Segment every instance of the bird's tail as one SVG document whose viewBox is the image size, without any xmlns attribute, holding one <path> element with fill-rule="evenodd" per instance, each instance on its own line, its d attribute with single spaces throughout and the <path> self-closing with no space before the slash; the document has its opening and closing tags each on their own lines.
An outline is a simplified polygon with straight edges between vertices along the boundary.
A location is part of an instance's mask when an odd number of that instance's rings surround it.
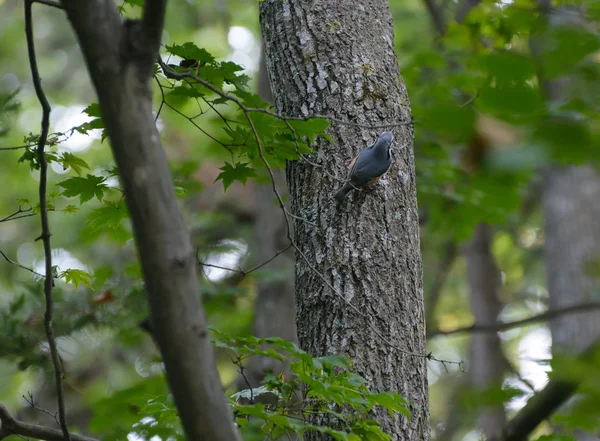
<svg viewBox="0 0 600 441">
<path fill-rule="evenodd" d="M 348 182 L 340 189 L 334 194 L 334 198 L 338 201 L 336 202 L 341 202 L 354 187 Z"/>
</svg>

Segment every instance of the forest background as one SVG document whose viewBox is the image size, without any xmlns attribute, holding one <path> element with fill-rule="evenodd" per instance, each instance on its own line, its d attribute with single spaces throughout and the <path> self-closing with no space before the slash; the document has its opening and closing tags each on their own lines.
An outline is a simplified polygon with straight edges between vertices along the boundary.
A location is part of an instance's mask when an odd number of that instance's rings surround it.
<svg viewBox="0 0 600 441">
<path fill-rule="evenodd" d="M 550 419 L 525 434 L 533 439 L 596 439 L 600 426 L 600 365 L 597 358 L 586 356 L 600 334 L 600 176 L 597 171 L 600 143 L 599 1 L 572 2 L 391 0 L 396 54 L 412 107 L 427 340 L 431 437 L 437 440 L 475 440 L 500 434 L 537 392 L 547 391 L 549 377 L 580 389 L 574 398 L 571 390 L 559 398 L 560 410 L 547 409 Z M 129 219 L 93 89 L 78 44 L 62 10 L 38 3 L 34 7 L 33 26 L 40 76 L 52 107 L 49 138 L 48 207 L 53 243 L 55 330 L 64 380 L 67 421 L 73 430 L 107 439 L 172 439 L 184 436 L 162 374 L 161 360 L 151 336 L 139 325 L 149 314 Z M 237 109 L 215 100 L 218 110 L 165 74 L 164 65 L 153 81 L 154 112 L 179 200 L 197 253 L 203 304 L 217 343 L 216 359 L 223 384 L 235 404 L 266 392 L 258 387 L 267 368 L 280 389 L 292 378 L 289 365 L 244 340 L 251 335 L 296 341 L 294 306 L 294 254 L 287 241 L 285 216 L 272 189 L 271 177 L 287 203 L 283 166 L 295 154 L 272 155 L 273 177 L 256 156 L 243 157 L 229 147 L 249 143 L 247 133 L 228 126 Z M 0 401 L 16 419 L 57 427 L 55 375 L 44 329 L 44 251 L 39 238 L 39 165 L 35 155 L 41 111 L 31 77 L 22 2 L 0 0 L 0 294 Z M 272 102 L 264 63 L 257 1 L 169 1 L 160 54 L 173 67 L 186 57 L 202 61 L 196 68 L 215 67 L 209 80 L 224 82 L 241 97 L 245 88 Z M 301 136 L 323 135 L 327 122 L 315 120 L 293 126 Z M 119 2 L 124 17 L 140 17 L 142 1 Z M 324 370 L 335 376 L 332 368 L 353 370 L 342 358 L 323 359 Z M 244 439 L 265 439 L 264 429 L 253 423 L 243 429 Z M 307 430 L 286 420 L 284 434 Z M 392 412 L 405 412 L 400 398 L 386 407 Z M 246 350 L 268 356 L 248 363 Z M 367 128 L 371 141 L 383 129 Z M 248 415 L 267 418 L 255 408 Z M 281 349 L 291 347 L 282 342 L 270 341 Z M 246 411 L 232 404 L 237 417 Z M 331 429 L 330 436 L 350 439 Z M 363 440 L 371 435 L 352 429 Z M 376 87 L 367 92 L 381 100 Z"/>
</svg>

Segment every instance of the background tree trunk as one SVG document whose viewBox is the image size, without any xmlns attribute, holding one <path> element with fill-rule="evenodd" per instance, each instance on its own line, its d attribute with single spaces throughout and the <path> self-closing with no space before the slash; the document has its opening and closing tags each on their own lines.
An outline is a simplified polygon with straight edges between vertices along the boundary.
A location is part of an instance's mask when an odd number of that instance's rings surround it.
<svg viewBox="0 0 600 441">
<path fill-rule="evenodd" d="M 476 229 L 470 242 L 465 248 L 465 254 L 467 266 L 467 275 L 470 291 L 470 300 L 471 308 L 476 324 L 491 324 L 496 322 L 502 306 L 498 298 L 498 292 L 501 282 L 501 276 L 491 251 L 492 233 L 489 226 L 481 223 Z M 472 337 L 469 360 L 469 370 L 471 374 L 471 383 L 475 391 L 483 391 L 501 387 L 505 368 L 505 361 L 502 353 L 501 342 L 497 333 L 476 333 Z M 478 407 L 478 426 L 487 439 L 500 432 L 507 420 L 504 408 L 501 404 L 494 407 Z"/>
<path fill-rule="evenodd" d="M 591 301 L 600 288 L 599 270 L 600 262 L 600 183 L 600 177 L 592 166 L 578 167 L 552 167 L 546 171 L 543 201 L 546 240 L 545 244 L 548 285 L 550 296 L 550 309 L 560 308 L 575 304 Z M 578 354 L 600 337 L 600 323 L 597 310 L 583 313 L 562 315 L 550 321 L 554 351 L 573 351 Z"/>
<path fill-rule="evenodd" d="M 346 178 L 348 162 L 363 148 L 373 142 L 382 129 L 365 130 L 355 126 L 332 123 L 329 131 L 334 143 L 318 140 L 312 160 L 322 164 L 324 169 L 299 161 L 289 164 L 287 174 L 293 214 L 309 221 L 295 219 L 294 236 L 297 245 L 296 292 L 298 337 L 301 347 L 315 355 L 339 353 L 349 356 L 355 362 L 355 369 L 367 379 L 374 391 L 398 391 L 414 405 L 411 421 L 378 413 L 377 419 L 394 440 L 420 440 L 430 438 L 426 358 L 408 354 L 397 347 L 414 354 L 426 354 L 421 263 L 412 143 L 413 131 L 410 125 L 394 127 L 396 153 L 393 167 L 373 190 L 353 193 L 338 206 L 330 195 L 342 184 L 327 175 L 324 170 L 341 179 Z M 277 110 L 288 115 L 324 114 L 347 121 L 372 125 L 410 120 L 409 100 L 398 68 L 390 10 L 386 1 L 314 1 L 310 2 L 270 0 L 260 4 L 260 15 L 268 69 Z"/>
<path fill-rule="evenodd" d="M 600 177 L 592 166 L 570 167 L 552 167 L 546 170 L 543 203 L 545 226 L 545 241 L 546 263 L 551 310 L 595 300 L 600 290 L 600 204 Z M 550 322 L 553 354 L 567 353 L 577 354 L 582 352 L 600 337 L 600 323 L 597 311 L 561 315 Z M 580 441 L 598 440 L 597 436 L 579 430 L 576 438 Z"/>
</svg>

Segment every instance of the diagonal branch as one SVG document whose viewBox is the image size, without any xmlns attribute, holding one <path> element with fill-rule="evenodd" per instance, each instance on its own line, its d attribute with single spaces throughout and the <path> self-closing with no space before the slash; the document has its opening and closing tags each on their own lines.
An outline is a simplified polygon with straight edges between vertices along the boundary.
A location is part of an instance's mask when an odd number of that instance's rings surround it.
<svg viewBox="0 0 600 441">
<path fill-rule="evenodd" d="M 519 320 L 509 322 L 490 324 L 476 324 L 469 326 L 446 331 L 440 330 L 433 331 L 427 334 L 428 339 L 440 336 L 446 336 L 456 334 L 473 332 L 488 333 L 492 333 L 506 330 L 537 322 L 550 320 L 561 315 L 587 311 L 600 308 L 600 301 L 589 302 L 573 305 L 567 307 L 554 309 L 534 316 Z"/>
<path fill-rule="evenodd" d="M 490 439 L 490 441 L 522 441 L 526 440 L 533 430 L 543 421 L 548 418 L 577 391 L 580 385 L 585 379 L 584 377 L 564 379 L 565 378 L 552 378 L 542 390 L 531 397 L 523 408 L 502 429 L 501 433 Z M 577 358 L 582 361 L 589 361 L 596 353 L 599 346 L 599 342 L 594 342 Z"/>
<path fill-rule="evenodd" d="M 9 412 L 7 408 L 0 403 L 0 421 L 2 425 L 0 429 L 0 441 L 11 435 L 17 435 L 23 437 L 29 437 L 49 441 L 64 441 L 65 439 L 63 433 L 59 430 L 39 425 L 26 423 L 15 419 Z M 87 436 L 75 434 L 71 434 L 70 437 L 72 441 L 99 441 L 95 439 Z"/>
<path fill-rule="evenodd" d="M 46 311 L 44 317 L 44 325 L 54 367 L 57 393 L 57 402 L 60 425 L 64 440 L 72 441 L 67 427 L 64 398 L 62 365 L 60 359 L 52 325 L 53 313 L 53 304 L 52 291 L 54 283 L 52 271 L 52 260 L 50 239 L 51 235 L 48 218 L 46 189 L 47 185 L 47 170 L 48 166 L 44 150 L 49 131 L 49 119 L 51 108 L 41 85 L 41 80 L 38 69 L 34 43 L 32 17 L 32 8 L 33 0 L 25 0 L 25 27 L 29 59 L 33 82 L 37 97 L 42 108 L 41 132 L 38 140 L 37 149 L 38 160 L 40 165 L 40 178 L 39 189 L 40 213 L 42 233 L 40 237 L 43 243 L 45 259 L 45 271 L 44 290 Z"/>
</svg>

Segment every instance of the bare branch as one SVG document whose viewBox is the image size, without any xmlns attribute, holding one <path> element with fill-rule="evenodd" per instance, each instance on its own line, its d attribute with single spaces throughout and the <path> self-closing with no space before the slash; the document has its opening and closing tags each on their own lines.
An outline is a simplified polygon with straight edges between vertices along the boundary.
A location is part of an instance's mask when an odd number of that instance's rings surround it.
<svg viewBox="0 0 600 441">
<path fill-rule="evenodd" d="M 43 243 L 45 259 L 45 270 L 44 291 L 46 307 L 44 318 L 44 324 L 50 350 L 55 373 L 58 411 L 60 424 L 64 440 L 69 441 L 71 440 L 67 425 L 65 410 L 62 367 L 52 326 L 53 310 L 52 290 L 54 285 L 52 270 L 52 260 L 50 238 L 51 234 L 49 226 L 46 195 L 48 165 L 46 159 L 44 150 L 49 131 L 49 120 L 51 108 L 41 85 L 41 80 L 38 69 L 34 43 L 32 17 L 32 8 L 33 0 L 25 0 L 25 25 L 28 53 L 33 82 L 37 97 L 42 108 L 41 132 L 38 140 L 37 149 L 38 160 L 40 165 L 40 176 L 39 191 L 40 213 L 42 233 L 40 237 Z"/>
<path fill-rule="evenodd" d="M 523 326 L 529 324 L 549 320 L 562 315 L 571 313 L 584 312 L 600 308 L 600 302 L 587 302 L 580 304 L 572 305 L 567 307 L 554 309 L 534 316 L 519 320 L 509 322 L 490 324 L 476 324 L 469 326 L 446 331 L 438 330 L 433 331 L 427 334 L 428 339 L 443 335 L 444 336 L 462 333 L 478 332 L 485 333 L 492 333 Z"/>
<path fill-rule="evenodd" d="M 32 145 L 25 145 L 9 147 L 0 147 L 0 151 L 7 151 L 24 149 L 37 146 L 34 144 Z"/>
<path fill-rule="evenodd" d="M 283 253 L 291 248 L 293 244 L 289 244 L 289 245 L 280 250 L 273 254 L 270 258 L 248 270 L 244 270 L 240 268 L 232 268 L 226 267 L 205 263 L 199 260 L 198 259 L 198 263 L 202 266 L 215 268 L 237 273 L 241 274 L 243 278 L 244 277 L 249 274 L 257 270 L 266 265 Z"/>
<path fill-rule="evenodd" d="M 64 441 L 65 439 L 63 433 L 59 430 L 39 425 L 22 422 L 15 419 L 4 405 L 0 404 L 0 421 L 2 422 L 2 426 L 0 429 L 0 441 L 11 435 L 16 435 L 24 437 L 29 437 L 49 441 Z M 99 441 L 87 436 L 75 434 L 70 435 L 72 441 Z"/>
<path fill-rule="evenodd" d="M 34 270 L 19 263 L 11 259 L 1 250 L 0 249 L 0 254 L 7 262 L 25 270 L 28 271 L 41 278 L 45 278 L 44 274 L 39 273 Z"/>
</svg>

